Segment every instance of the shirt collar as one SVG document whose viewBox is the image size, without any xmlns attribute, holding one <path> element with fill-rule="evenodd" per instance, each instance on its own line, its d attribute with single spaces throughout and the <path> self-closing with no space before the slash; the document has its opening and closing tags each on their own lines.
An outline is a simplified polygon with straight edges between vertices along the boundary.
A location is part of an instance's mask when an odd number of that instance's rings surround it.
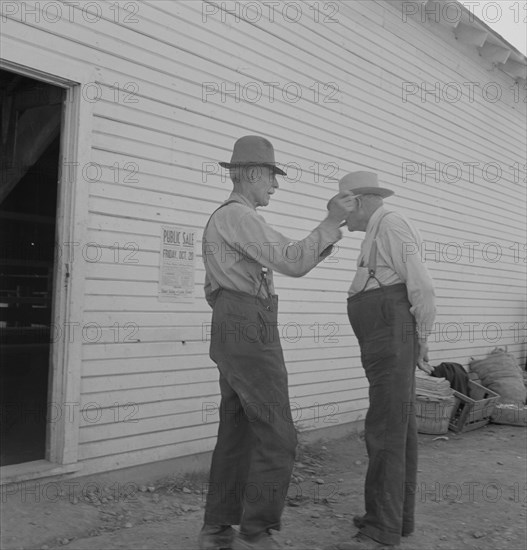
<svg viewBox="0 0 527 550">
<path fill-rule="evenodd" d="M 247 198 L 241 194 L 234 191 L 233 191 L 229 197 L 225 202 L 230 201 L 234 201 L 239 202 L 249 207 L 254 210 L 255 210 L 255 208 Z"/>
<path fill-rule="evenodd" d="M 368 233 L 372 232 L 382 216 L 386 211 L 384 207 L 385 206 L 380 206 L 372 215 L 370 218 L 366 227 L 366 233 Z"/>
</svg>

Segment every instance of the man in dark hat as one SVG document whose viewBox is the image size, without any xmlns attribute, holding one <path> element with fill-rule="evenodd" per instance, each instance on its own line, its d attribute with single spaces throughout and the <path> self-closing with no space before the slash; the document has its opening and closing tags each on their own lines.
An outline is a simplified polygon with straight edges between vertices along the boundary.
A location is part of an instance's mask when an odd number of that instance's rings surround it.
<svg viewBox="0 0 527 550">
<path fill-rule="evenodd" d="M 219 163 L 229 169 L 234 188 L 229 198 L 210 218 L 203 235 L 203 258 L 206 270 L 205 291 L 207 302 L 213 307 L 210 355 L 219 368 L 221 397 L 218 438 L 212 460 L 204 522 L 199 538 L 200 549 L 272 549 L 280 547 L 269 531 L 280 529 L 280 520 L 294 462 L 297 440 L 290 409 L 287 375 L 277 327 L 278 300 L 273 287 L 273 270 L 294 277 L 305 275 L 327 256 L 333 244 L 341 238 L 340 224 L 353 208 L 351 194 L 341 193 L 333 200 L 326 218 L 303 240 L 289 239 L 274 229 L 256 212 L 256 207 L 267 206 L 278 185 L 276 174 L 286 175 L 276 164 L 272 143 L 260 136 L 244 136 L 235 143 L 231 163 Z M 240 532 L 236 534 L 231 525 L 240 525 Z"/>
<path fill-rule="evenodd" d="M 383 199 L 393 195 L 393 191 L 379 186 L 376 173 L 360 171 L 349 174 L 339 181 L 339 192 L 352 192 L 356 200 L 355 207 L 346 220 L 349 231 L 364 231 L 365 235 L 357 263 L 357 270 L 349 290 L 348 307 L 349 319 L 360 346 L 362 363 L 369 383 L 369 407 L 365 421 L 365 438 L 369 461 L 365 484 L 365 514 L 352 519 L 359 530 L 348 547 L 354 550 L 379 549 L 398 545 L 402 536 L 407 536 L 413 531 L 417 465 L 417 431 L 414 407 L 415 403 L 415 366 L 429 373 L 427 336 L 433 326 L 435 315 L 435 299 L 433 283 L 425 265 L 416 253 L 404 254 L 409 250 L 421 250 L 422 243 L 420 235 L 410 222 L 398 212 L 387 211 L 383 205 Z"/>
</svg>

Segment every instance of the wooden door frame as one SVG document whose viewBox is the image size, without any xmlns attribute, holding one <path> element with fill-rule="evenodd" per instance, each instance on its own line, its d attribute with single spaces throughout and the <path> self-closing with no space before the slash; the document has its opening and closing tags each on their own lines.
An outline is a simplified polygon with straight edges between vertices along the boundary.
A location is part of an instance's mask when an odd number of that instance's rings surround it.
<svg viewBox="0 0 527 550">
<path fill-rule="evenodd" d="M 49 358 L 50 374 L 48 392 L 48 410 L 45 460 L 36 461 L 0 467 L 0 482 L 6 483 L 72 472 L 79 470 L 78 459 L 82 346 L 82 327 L 85 279 L 83 263 L 79 245 L 86 242 L 89 191 L 87 182 L 83 181 L 83 167 L 87 166 L 91 158 L 93 103 L 84 99 L 82 91 L 85 84 L 94 81 L 93 75 L 83 67 L 79 67 L 78 75 L 72 75 L 71 65 L 66 64 L 65 75 L 56 74 L 60 67 L 53 66 L 53 73 L 2 59 L 0 65 L 2 69 L 65 89 L 61 127 L 55 239 L 57 249 L 54 262 L 52 308 L 52 339 Z"/>
</svg>

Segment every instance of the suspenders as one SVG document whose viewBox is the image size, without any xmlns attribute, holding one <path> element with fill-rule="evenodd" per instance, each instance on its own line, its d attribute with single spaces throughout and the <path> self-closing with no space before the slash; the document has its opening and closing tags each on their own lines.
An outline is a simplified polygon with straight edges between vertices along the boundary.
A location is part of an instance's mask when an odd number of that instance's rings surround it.
<svg viewBox="0 0 527 550">
<path fill-rule="evenodd" d="M 205 242 L 206 244 L 205 236 L 208 226 L 214 214 L 224 207 L 232 203 L 239 202 L 234 200 L 231 200 L 224 203 L 217 208 L 211 215 L 205 227 L 203 234 L 202 244 L 202 248 L 204 248 Z"/>
<path fill-rule="evenodd" d="M 377 263 L 377 245 L 376 240 L 382 221 L 385 217 L 392 212 L 385 212 L 381 217 L 377 226 L 373 239 L 372 246 L 370 252 L 368 263 L 368 278 L 365 284 L 360 292 L 363 292 L 368 284 L 372 278 L 376 280 L 380 287 L 382 288 L 383 286 L 380 282 L 375 275 L 376 271 Z"/>
<path fill-rule="evenodd" d="M 267 297 L 269 300 L 271 307 L 272 305 L 272 294 L 271 294 L 267 277 L 268 269 L 267 267 L 262 266 L 260 276 L 261 281 L 257 291 L 256 298 L 260 293 L 261 288 L 264 284 L 267 293 Z M 203 233 L 202 246 L 202 254 L 205 259 L 206 255 L 205 252 L 206 240 L 206 232 L 211 220 L 215 213 L 219 211 L 222 208 L 230 204 L 240 202 L 235 200 L 229 200 L 218 207 L 211 215 L 206 225 Z"/>
</svg>

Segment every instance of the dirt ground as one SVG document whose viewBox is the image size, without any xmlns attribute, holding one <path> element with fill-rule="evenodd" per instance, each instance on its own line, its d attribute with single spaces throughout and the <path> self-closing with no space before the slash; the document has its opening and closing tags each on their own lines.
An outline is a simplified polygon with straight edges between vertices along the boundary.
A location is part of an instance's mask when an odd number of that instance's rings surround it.
<svg viewBox="0 0 527 550">
<path fill-rule="evenodd" d="M 111 485 L 94 482 L 81 486 L 60 482 L 5 489 L 2 495 L 2 549 L 62 549 L 66 550 L 145 549 L 193 550 L 197 548 L 196 537 L 202 523 L 206 476 L 203 472 L 179 473 L 168 479 L 154 480 L 145 485 L 129 484 Z M 401 550 L 526 550 L 527 474 L 526 462 L 527 432 L 525 428 L 491 424 L 473 431 L 459 434 L 449 432 L 444 436 L 420 435 L 416 533 L 402 540 Z M 338 550 L 339 544 L 347 542 L 356 531 L 352 524 L 352 516 L 363 511 L 363 486 L 367 460 L 362 434 L 353 434 L 341 439 L 301 446 L 283 517 L 283 530 L 275 535 L 285 548 L 293 550 Z"/>
</svg>

